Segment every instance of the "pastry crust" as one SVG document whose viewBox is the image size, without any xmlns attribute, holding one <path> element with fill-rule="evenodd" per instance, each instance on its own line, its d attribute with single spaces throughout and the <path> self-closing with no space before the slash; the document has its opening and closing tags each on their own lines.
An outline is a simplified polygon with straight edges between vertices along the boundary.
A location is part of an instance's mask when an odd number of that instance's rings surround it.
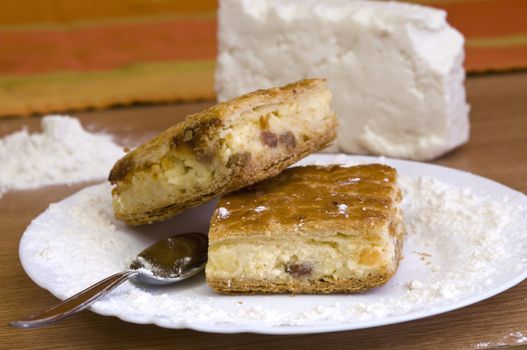
<svg viewBox="0 0 527 350">
<path fill-rule="evenodd" d="M 402 197 L 397 185 L 397 174 L 394 168 L 379 164 L 349 167 L 332 166 L 326 167 L 312 166 L 289 168 L 276 177 L 229 194 L 222 197 L 212 217 L 209 235 L 209 258 L 206 270 L 207 282 L 215 291 L 225 294 L 252 293 L 344 293 L 364 291 L 384 284 L 395 274 L 400 259 L 404 232 L 402 217 L 398 205 Z"/>
<path fill-rule="evenodd" d="M 167 219 L 186 209 L 203 203 L 216 196 L 230 192 L 276 175 L 285 168 L 307 155 L 324 147 L 336 137 L 336 116 L 329 106 L 331 95 L 323 79 L 307 79 L 283 87 L 257 91 L 212 107 L 200 113 L 190 115 L 186 120 L 163 132 L 157 137 L 133 150 L 115 164 L 109 175 L 109 181 L 115 186 L 112 192 L 114 210 L 117 218 L 133 225 L 143 224 Z"/>
<path fill-rule="evenodd" d="M 301 294 L 325 294 L 348 293 L 362 292 L 379 286 L 385 283 L 393 275 L 385 273 L 383 274 L 371 275 L 365 278 L 351 278 L 344 280 L 333 281 L 315 280 L 307 280 L 280 282 L 271 282 L 263 280 L 240 280 L 234 279 L 228 280 L 216 278 L 207 279 L 207 283 L 212 289 L 221 294 L 231 295 L 242 294 L 280 294 L 284 293 Z"/>
</svg>

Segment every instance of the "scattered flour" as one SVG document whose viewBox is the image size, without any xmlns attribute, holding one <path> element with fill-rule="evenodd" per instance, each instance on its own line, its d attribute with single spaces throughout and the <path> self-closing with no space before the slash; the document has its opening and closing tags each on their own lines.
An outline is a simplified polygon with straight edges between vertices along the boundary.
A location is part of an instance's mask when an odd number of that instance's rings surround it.
<svg viewBox="0 0 527 350">
<path fill-rule="evenodd" d="M 225 219 L 229 217 L 230 215 L 230 213 L 228 209 L 224 207 L 220 207 L 219 209 L 218 207 L 218 214 L 221 219 Z"/>
<path fill-rule="evenodd" d="M 153 322 L 166 327 L 210 327 L 319 326 L 357 323 L 404 315 L 414 312 L 433 311 L 442 306 L 458 302 L 471 295 L 490 291 L 504 282 L 503 277 L 526 270 L 527 264 L 527 206 L 525 198 L 490 198 L 473 194 L 470 190 L 451 186 L 436 179 L 423 177 L 402 177 L 400 181 L 404 194 L 402 207 L 407 227 L 404 257 L 398 272 L 388 284 L 369 293 L 356 295 L 314 296 L 223 296 L 214 294 L 200 277 L 182 286 L 160 289 L 146 287 L 127 282 L 93 305 L 94 310 L 103 314 L 114 314 L 135 322 Z M 62 298 L 69 296 L 108 275 L 123 269 L 146 244 L 123 225 L 114 221 L 111 207 L 110 186 L 106 184 L 90 188 L 78 195 L 75 203 L 61 203 L 50 206 L 47 220 L 36 220 L 23 237 L 28 242 L 23 249 L 32 261 L 48 271 L 55 272 L 52 283 L 48 280 L 45 284 L 54 294 Z M 524 335 L 514 338 L 523 343 Z M 219 215 L 229 215 L 220 209 Z"/>
<path fill-rule="evenodd" d="M 477 343 L 472 346 L 473 349 L 494 349 L 500 347 L 507 347 L 511 345 L 518 345 L 527 344 L 527 334 L 519 331 L 512 331 L 505 335 L 500 339 L 495 341 L 485 341 Z"/>
<path fill-rule="evenodd" d="M 0 140 L 0 196 L 5 192 L 12 189 L 30 189 L 48 185 L 63 183 L 67 184 L 105 178 L 114 162 L 124 154 L 123 149 L 112 141 L 110 135 L 98 133 L 90 133 L 83 129 L 78 119 L 62 116 L 47 116 L 42 119 L 42 133 L 29 134 L 25 129 L 6 136 Z"/>
<path fill-rule="evenodd" d="M 339 214 L 346 215 L 346 218 L 348 214 L 347 213 L 348 206 L 345 204 L 344 204 L 340 203 L 342 204 L 337 204 L 337 206 Z"/>
<path fill-rule="evenodd" d="M 264 206 L 259 206 L 255 208 L 254 207 L 254 211 L 258 213 L 260 213 L 268 209 Z"/>
</svg>

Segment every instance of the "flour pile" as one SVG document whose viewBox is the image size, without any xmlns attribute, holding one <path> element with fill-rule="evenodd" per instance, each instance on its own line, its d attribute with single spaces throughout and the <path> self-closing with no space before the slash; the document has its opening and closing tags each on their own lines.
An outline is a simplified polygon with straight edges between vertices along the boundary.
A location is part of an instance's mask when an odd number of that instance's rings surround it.
<svg viewBox="0 0 527 350">
<path fill-rule="evenodd" d="M 27 130 L 22 130 L 0 139 L 0 196 L 5 192 L 12 189 L 31 189 L 54 184 L 70 184 L 79 182 L 105 178 L 112 166 L 124 153 L 121 147 L 113 142 L 110 135 L 99 133 L 90 133 L 83 129 L 78 119 L 64 116 L 48 116 L 42 119 L 42 133 L 29 134 Z"/>
<path fill-rule="evenodd" d="M 507 197 L 489 197 L 473 194 L 470 190 L 449 185 L 434 178 L 401 176 L 400 183 L 404 193 L 402 207 L 407 228 L 404 256 L 398 272 L 386 286 L 359 295 L 301 296 L 222 296 L 214 294 L 200 278 L 186 285 L 165 289 L 146 288 L 127 282 L 93 306 L 94 310 L 106 314 L 119 315 L 126 319 L 138 322 L 153 322 L 170 327 L 184 327 L 196 325 L 205 327 L 232 326 L 314 326 L 354 324 L 410 314 L 414 312 L 429 312 L 446 305 L 464 302 L 465 298 L 492 291 L 527 269 L 527 199 L 522 195 Z M 24 237 L 28 242 L 24 249 L 34 262 L 54 274 L 52 285 L 46 280 L 47 287 L 59 297 L 69 296 L 108 275 L 126 268 L 135 255 L 146 245 L 145 241 L 113 218 L 109 184 L 104 184 L 79 194 L 75 203 L 51 205 L 47 219 L 35 222 Z M 202 219 L 207 221 L 209 213 L 203 213 Z"/>
</svg>

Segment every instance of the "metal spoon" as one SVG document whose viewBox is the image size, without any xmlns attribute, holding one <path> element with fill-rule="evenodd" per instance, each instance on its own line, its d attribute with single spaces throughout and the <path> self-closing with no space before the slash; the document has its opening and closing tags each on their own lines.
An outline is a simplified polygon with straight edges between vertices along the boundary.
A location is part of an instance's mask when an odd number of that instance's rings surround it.
<svg viewBox="0 0 527 350">
<path fill-rule="evenodd" d="M 45 326 L 70 316 L 86 308 L 99 298 L 105 295 L 122 283 L 132 277 L 146 284 L 157 285 L 169 285 L 190 278 L 203 270 L 207 259 L 207 252 L 208 240 L 207 236 L 201 233 L 187 233 L 169 237 L 154 244 L 143 250 L 132 262 L 129 270 L 117 273 L 97 283 L 64 301 L 46 310 L 10 323 L 12 327 L 27 328 L 35 328 Z"/>
</svg>

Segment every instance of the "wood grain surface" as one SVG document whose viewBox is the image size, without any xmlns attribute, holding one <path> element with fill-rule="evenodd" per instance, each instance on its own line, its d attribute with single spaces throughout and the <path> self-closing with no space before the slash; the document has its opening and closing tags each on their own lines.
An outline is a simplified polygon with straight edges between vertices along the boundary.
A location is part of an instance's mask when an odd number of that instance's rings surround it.
<svg viewBox="0 0 527 350">
<path fill-rule="evenodd" d="M 527 280 L 499 295 L 471 306 L 433 317 L 389 326 L 354 331 L 307 335 L 273 336 L 249 334 L 211 334 L 185 330 L 169 330 L 150 325 L 131 324 L 112 317 L 105 317 L 86 311 L 63 322 L 44 329 L 32 330 L 12 329 L 7 325 L 9 321 L 55 303 L 56 299 L 46 291 L 39 288 L 26 276 L 18 260 L 18 242 L 26 226 L 52 202 L 56 202 L 86 186 L 82 184 L 74 186 L 52 186 L 31 191 L 8 192 L 0 200 L 0 262 L 1 270 L 0 349 L 148 349 L 264 349 L 329 348 L 366 349 L 370 348 L 417 349 L 489 348 L 527 345 L 527 341 L 515 335 L 515 331 L 527 335 Z M 468 98 L 472 106 L 471 117 L 472 127 L 470 143 L 433 162 L 468 171 L 493 179 L 527 194 L 527 72 L 506 74 L 470 77 L 467 82 Z M 121 143 L 130 146 L 143 141 L 182 119 L 186 114 L 203 109 L 212 102 L 194 103 L 195 104 L 134 107 L 83 113 L 77 115 L 90 130 L 105 131 L 114 134 Z M 16 131 L 26 124 L 30 130 L 39 130 L 39 118 L 0 120 L 0 136 Z"/>
</svg>

